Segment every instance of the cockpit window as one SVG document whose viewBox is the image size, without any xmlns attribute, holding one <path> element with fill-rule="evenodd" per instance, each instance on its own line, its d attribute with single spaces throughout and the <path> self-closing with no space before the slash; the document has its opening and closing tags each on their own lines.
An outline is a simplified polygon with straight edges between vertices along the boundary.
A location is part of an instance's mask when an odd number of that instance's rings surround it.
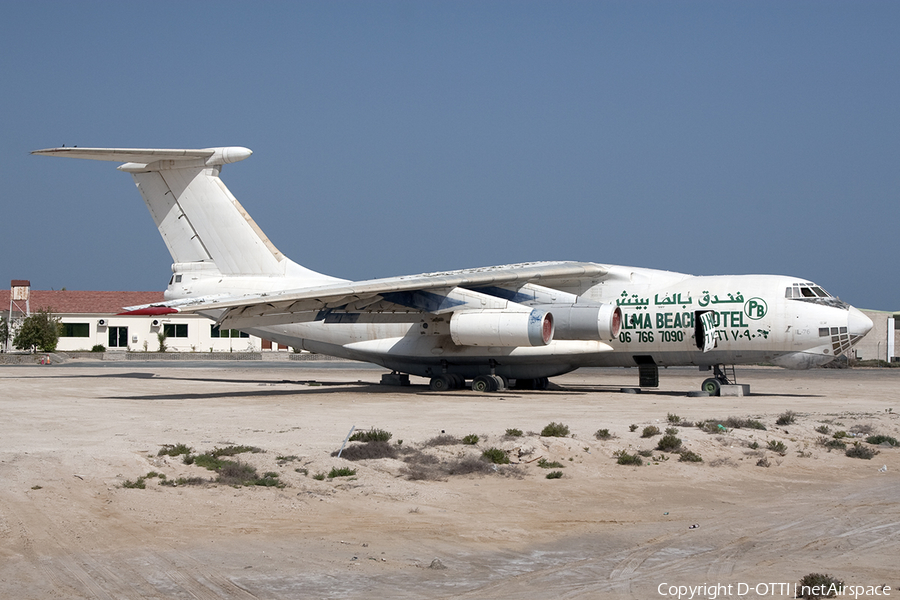
<svg viewBox="0 0 900 600">
<path fill-rule="evenodd" d="M 831 295 L 822 288 L 814 284 L 808 283 L 795 283 L 790 287 L 786 288 L 785 297 L 839 308 L 847 309 L 850 306 Z"/>
</svg>

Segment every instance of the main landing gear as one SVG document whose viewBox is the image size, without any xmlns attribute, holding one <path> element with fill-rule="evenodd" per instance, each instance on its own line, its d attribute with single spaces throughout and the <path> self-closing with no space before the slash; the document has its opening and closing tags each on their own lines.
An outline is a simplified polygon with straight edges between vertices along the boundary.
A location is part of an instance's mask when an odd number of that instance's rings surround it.
<svg viewBox="0 0 900 600">
<path fill-rule="evenodd" d="M 465 380 L 462 376 L 454 374 L 444 374 L 431 378 L 429 387 L 433 391 L 445 391 L 457 389 L 462 389 L 465 385 Z"/>
<path fill-rule="evenodd" d="M 735 369 L 733 365 L 729 368 L 724 365 L 714 365 L 714 376 L 710 378 L 705 379 L 701 385 L 701 390 L 708 393 L 711 396 L 719 396 L 723 385 L 733 385 L 736 380 Z M 731 379 L 727 376 L 730 375 Z"/>
<path fill-rule="evenodd" d="M 476 392 L 494 392 L 510 389 L 509 380 L 505 377 L 497 375 L 479 375 L 472 380 L 471 389 Z M 431 379 L 429 385 L 430 391 L 446 391 L 466 388 L 465 379 L 458 375 L 448 374 L 442 374 Z M 549 378 L 545 377 L 536 378 L 516 379 L 512 388 L 520 390 L 546 390 L 549 386 Z"/>
</svg>

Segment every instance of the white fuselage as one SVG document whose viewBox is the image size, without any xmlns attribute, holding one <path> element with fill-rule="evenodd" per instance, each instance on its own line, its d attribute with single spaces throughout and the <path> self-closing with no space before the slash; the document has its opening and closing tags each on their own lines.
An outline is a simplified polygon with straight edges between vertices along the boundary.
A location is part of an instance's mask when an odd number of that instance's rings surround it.
<svg viewBox="0 0 900 600">
<path fill-rule="evenodd" d="M 643 359 L 660 366 L 771 363 L 788 368 L 808 368 L 828 363 L 870 329 L 872 323 L 856 309 L 834 300 L 787 297 L 786 291 L 799 283 L 809 288 L 815 285 L 797 278 L 765 275 L 695 276 L 658 270 L 604 265 L 610 273 L 599 282 L 577 280 L 561 290 L 592 302 L 618 305 L 624 316 L 619 336 L 607 342 L 556 340 L 545 346 L 515 348 L 458 346 L 451 339 L 448 318 L 425 314 L 411 324 L 408 314 L 336 312 L 312 317 L 310 321 L 246 329 L 252 333 L 298 349 L 371 362 L 400 371 L 430 377 L 444 370 L 470 377 L 495 369 L 495 373 L 513 378 L 551 376 L 587 366 L 635 366 Z M 170 298 L 275 291 L 291 287 L 289 282 L 277 277 L 217 278 L 197 277 L 192 281 L 186 273 L 181 284 L 172 283 L 167 293 Z M 696 311 L 713 311 L 717 339 L 713 351 L 699 351 L 695 339 Z"/>
</svg>

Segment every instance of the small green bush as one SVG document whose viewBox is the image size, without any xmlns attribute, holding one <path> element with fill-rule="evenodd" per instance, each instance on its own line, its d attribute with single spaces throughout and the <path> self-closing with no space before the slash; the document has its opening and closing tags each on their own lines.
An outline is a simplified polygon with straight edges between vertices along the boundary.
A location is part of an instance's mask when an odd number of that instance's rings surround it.
<svg viewBox="0 0 900 600">
<path fill-rule="evenodd" d="M 122 488 L 133 489 L 146 489 L 145 477 L 141 476 L 143 477 L 138 477 L 135 481 L 127 480 L 122 484 Z"/>
<path fill-rule="evenodd" d="M 651 425 L 644 428 L 641 435 L 642 438 L 649 438 L 660 434 L 660 428 Z"/>
<path fill-rule="evenodd" d="M 325 479 L 327 474 L 323 473 L 318 473 L 314 475 L 313 474 L 313 479 L 320 481 L 326 480 Z"/>
<path fill-rule="evenodd" d="M 767 449 L 777 453 L 783 456 L 786 454 L 787 449 L 785 444 L 782 441 L 770 440 L 767 443 Z"/>
<path fill-rule="evenodd" d="M 391 439 L 392 435 L 390 432 L 380 429 L 373 428 L 365 431 L 357 431 L 350 437 L 349 441 L 372 442 L 387 442 Z"/>
<path fill-rule="evenodd" d="M 824 436 L 822 436 L 817 439 L 817 444 L 818 444 L 828 449 L 829 453 L 832 450 L 837 449 L 842 450 L 846 449 L 847 444 L 839 439 L 830 439 Z"/>
<path fill-rule="evenodd" d="M 594 437 L 599 440 L 607 440 L 612 438 L 613 436 L 608 429 L 604 428 L 605 429 L 599 429 L 596 433 L 595 431 Z"/>
<path fill-rule="evenodd" d="M 639 466 L 643 465 L 643 460 L 640 456 L 636 455 L 629 454 L 623 450 L 619 452 L 617 458 L 617 464 L 624 465 L 630 465 Z"/>
<path fill-rule="evenodd" d="M 356 475 L 356 469 L 352 469 L 347 467 L 343 467 L 339 468 L 335 467 L 327 474 L 328 478 L 348 477 Z"/>
<path fill-rule="evenodd" d="M 474 445 L 478 443 L 480 439 L 478 435 L 474 434 L 470 434 L 463 437 L 462 442 L 468 445 Z"/>
<path fill-rule="evenodd" d="M 637 454 L 643 457 L 647 458 L 652 457 L 653 453 L 653 451 L 648 449 L 642 449 L 637 451 Z"/>
<path fill-rule="evenodd" d="M 552 422 L 544 427 L 541 432 L 541 437 L 566 437 L 569 435 L 570 431 L 568 426 L 561 423 Z"/>
<path fill-rule="evenodd" d="M 684 450 L 680 453 L 679 462 L 702 462 L 702 457 L 698 454 L 690 450 Z"/>
<path fill-rule="evenodd" d="M 638 429 L 638 425 L 634 424 L 631 424 L 629 427 L 629 431 L 632 432 L 636 431 Z"/>
<path fill-rule="evenodd" d="M 854 458 L 866 459 L 867 460 L 873 458 L 878 452 L 864 445 L 857 441 L 851 446 L 846 449 L 845 454 L 846 456 Z"/>
<path fill-rule="evenodd" d="M 682 446 L 682 440 L 673 434 L 667 434 L 659 440 L 657 447 L 658 450 L 666 452 L 675 452 Z"/>
<path fill-rule="evenodd" d="M 664 432 L 668 435 L 675 435 L 678 433 L 678 429 L 675 427 L 667 427 Z"/>
<path fill-rule="evenodd" d="M 180 444 L 171 445 L 167 444 L 162 446 L 157 455 L 158 456 L 176 456 L 190 454 L 193 449 L 185 444 L 179 443 Z"/>
<path fill-rule="evenodd" d="M 99 344 L 92 346 L 91 351 L 91 352 L 96 353 L 102 353 L 106 351 L 106 347 L 100 344 Z"/>
<path fill-rule="evenodd" d="M 542 458 L 537 461 L 537 466 L 541 468 L 562 468 L 565 466 L 560 463 L 556 461 L 548 461 Z"/>
<path fill-rule="evenodd" d="M 681 421 L 681 417 L 676 414 L 671 413 L 667 413 L 667 421 L 672 424 L 679 424 Z"/>
<path fill-rule="evenodd" d="M 564 472 L 560 471 L 553 471 L 548 473 L 547 472 L 546 478 L 549 479 L 557 479 L 562 478 Z"/>
<path fill-rule="evenodd" d="M 877 445 L 886 444 L 892 446 L 898 446 L 898 440 L 894 437 L 883 435 L 874 435 L 866 438 L 866 442 L 870 444 Z"/>
<path fill-rule="evenodd" d="M 789 425 L 794 423 L 796 419 L 796 412 L 788 410 L 777 417 L 776 424 L 782 426 Z"/>
<path fill-rule="evenodd" d="M 826 435 L 830 432 L 830 428 L 826 425 L 822 425 L 815 428 L 815 432 Z"/>
<path fill-rule="evenodd" d="M 520 437 L 523 435 L 523 431 L 519 429 L 513 428 L 507 428 L 506 431 L 505 435 L 509 437 Z"/>
<path fill-rule="evenodd" d="M 840 430 L 842 431 L 837 431 L 833 434 L 833 438 L 836 439 L 840 439 L 848 437 L 848 433 L 846 431 Z"/>
<path fill-rule="evenodd" d="M 499 448 L 492 447 L 482 452 L 482 458 L 494 464 L 509 464 L 509 458 L 507 454 Z"/>
</svg>

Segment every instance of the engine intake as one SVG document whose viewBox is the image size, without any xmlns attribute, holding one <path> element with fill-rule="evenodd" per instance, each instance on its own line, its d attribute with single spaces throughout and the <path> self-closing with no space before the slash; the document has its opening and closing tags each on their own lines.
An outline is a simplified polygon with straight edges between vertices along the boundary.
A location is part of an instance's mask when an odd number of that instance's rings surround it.
<svg viewBox="0 0 900 600">
<path fill-rule="evenodd" d="M 454 343 L 463 346 L 492 346 L 507 347 L 530 346 L 545 346 L 553 340 L 554 332 L 554 318 L 551 313 L 539 310 L 512 311 L 501 309 L 485 309 L 470 311 L 461 311 L 453 313 L 450 322 L 450 334 Z"/>
</svg>

